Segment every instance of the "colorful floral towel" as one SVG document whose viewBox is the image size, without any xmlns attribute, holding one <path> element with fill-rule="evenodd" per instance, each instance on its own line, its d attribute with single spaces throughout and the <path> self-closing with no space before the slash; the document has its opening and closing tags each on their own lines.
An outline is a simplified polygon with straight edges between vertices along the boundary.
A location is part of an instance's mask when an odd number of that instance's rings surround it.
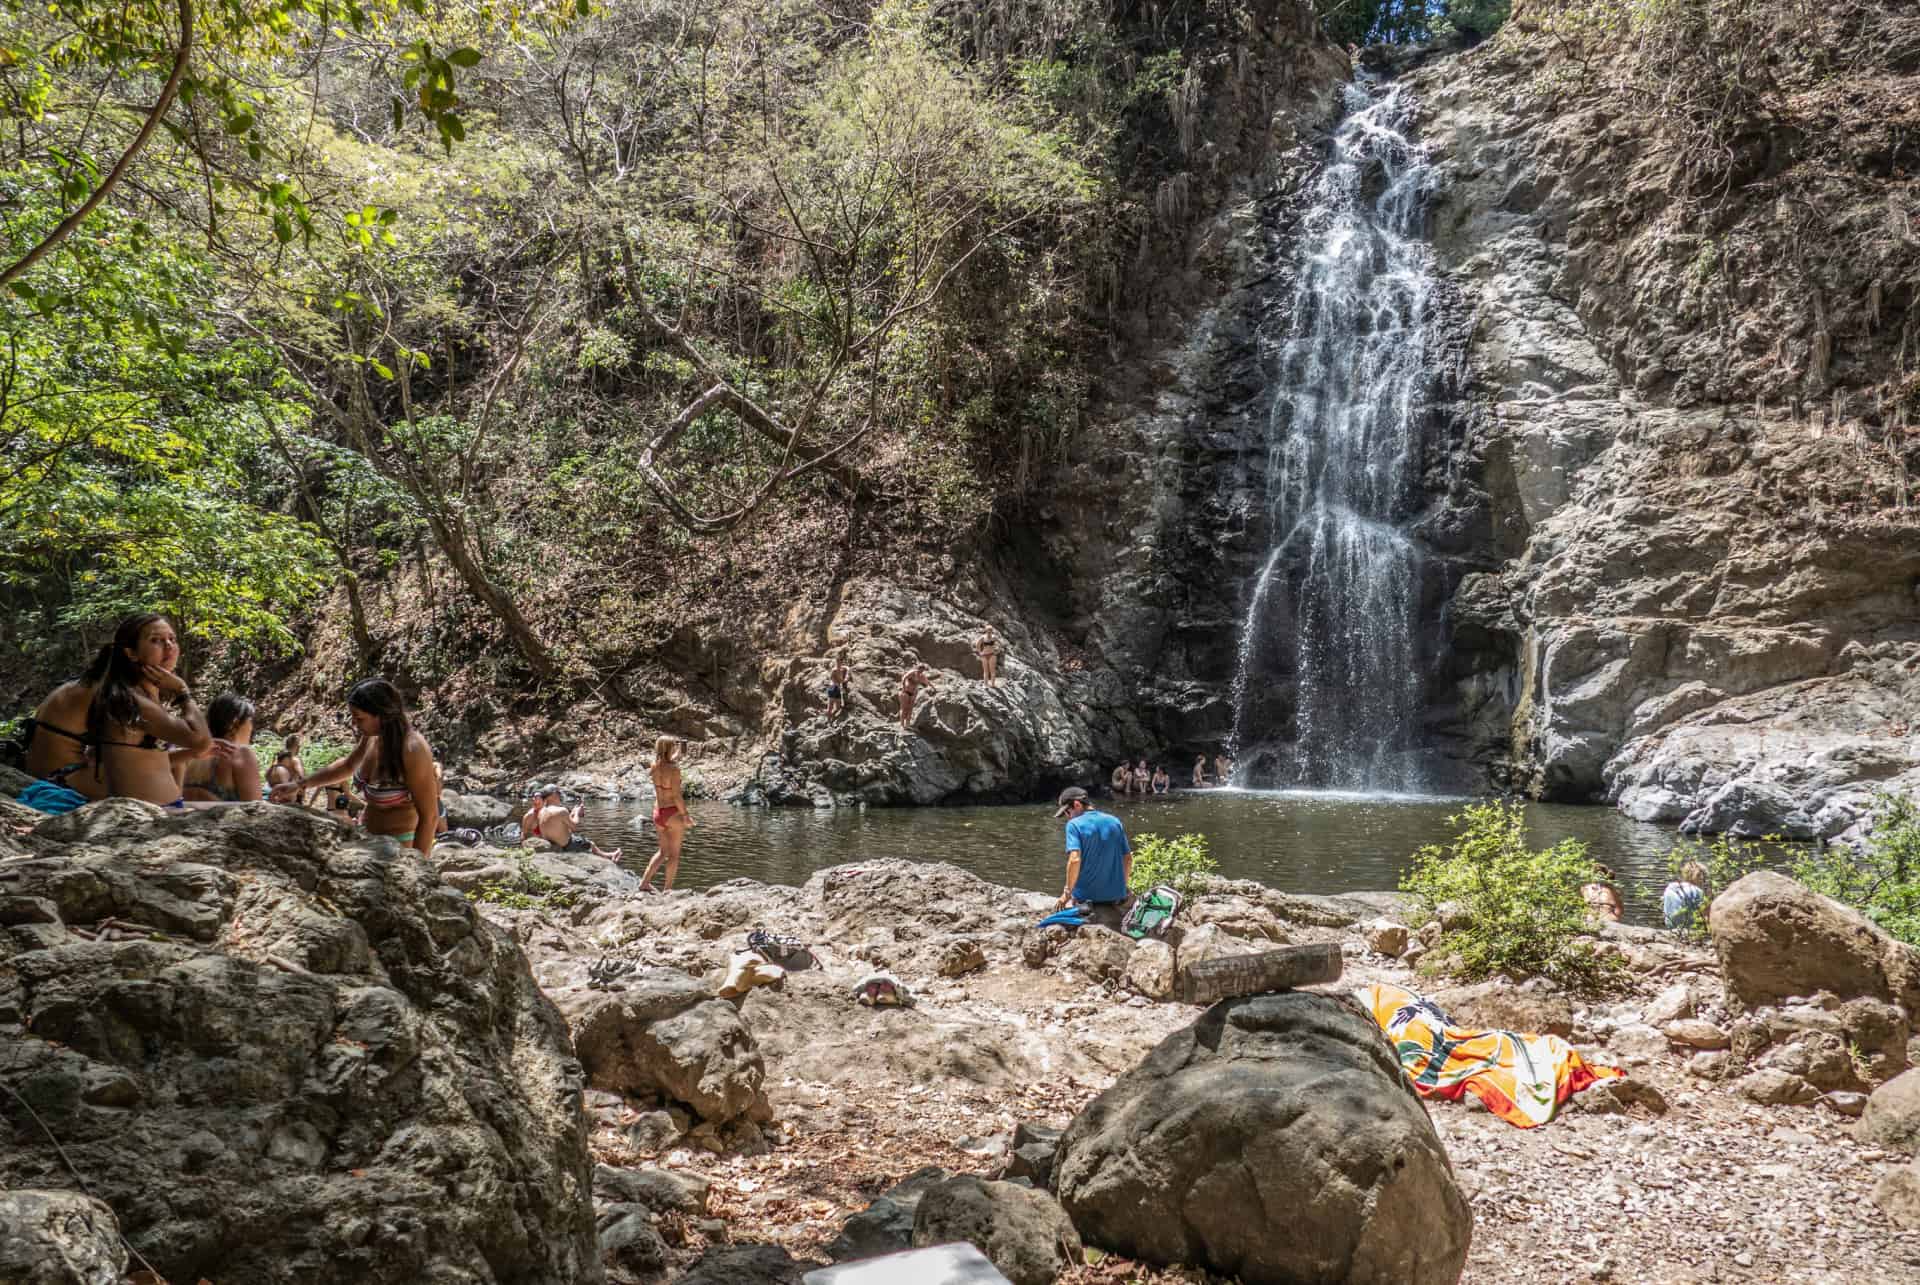
<svg viewBox="0 0 1920 1285">
<path fill-rule="evenodd" d="M 1617 1068 L 1588 1064 L 1559 1036 L 1457 1029 L 1431 1000 L 1393 985 L 1373 984 L 1353 992 L 1394 1043 L 1403 1068 L 1419 1094 L 1457 1102 L 1463 1093 L 1472 1092 L 1492 1112 L 1515 1127 L 1532 1128 L 1549 1121 L 1561 1103 L 1599 1080 L 1625 1075 Z"/>
</svg>

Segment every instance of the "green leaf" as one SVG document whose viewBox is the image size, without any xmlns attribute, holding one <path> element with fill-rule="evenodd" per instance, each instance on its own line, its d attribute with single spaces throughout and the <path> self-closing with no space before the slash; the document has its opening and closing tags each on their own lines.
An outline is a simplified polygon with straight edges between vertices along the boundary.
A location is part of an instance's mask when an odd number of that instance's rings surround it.
<svg viewBox="0 0 1920 1285">
<path fill-rule="evenodd" d="M 255 119 L 251 113 L 242 111 L 226 118 L 223 124 L 224 131 L 230 135 L 242 135 L 254 129 Z"/>
<path fill-rule="evenodd" d="M 477 50 L 470 48 L 459 48 L 448 55 L 448 60 L 455 66 L 463 68 L 470 68 L 477 65 L 481 60 L 481 54 Z"/>
</svg>

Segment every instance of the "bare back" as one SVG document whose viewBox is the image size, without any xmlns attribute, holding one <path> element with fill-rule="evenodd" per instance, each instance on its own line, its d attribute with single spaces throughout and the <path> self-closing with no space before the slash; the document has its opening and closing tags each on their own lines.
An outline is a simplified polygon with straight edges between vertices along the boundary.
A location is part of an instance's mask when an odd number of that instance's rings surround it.
<svg viewBox="0 0 1920 1285">
<path fill-rule="evenodd" d="M 44 780 L 62 770 L 85 762 L 86 723 L 93 690 L 79 681 L 70 681 L 56 688 L 33 713 L 37 726 L 27 752 L 25 766 L 28 774 Z M 63 783 L 90 798 L 97 799 L 105 796 L 104 782 L 97 780 L 90 766 L 63 777 Z"/>
<path fill-rule="evenodd" d="M 571 839 L 576 828 L 569 809 L 559 804 L 544 805 L 539 811 L 536 826 L 539 835 L 557 848 L 564 848 Z"/>
<path fill-rule="evenodd" d="M 650 770 L 650 776 L 655 789 L 655 810 L 678 807 L 684 811 L 683 782 L 681 769 L 676 762 L 655 762 Z"/>
</svg>

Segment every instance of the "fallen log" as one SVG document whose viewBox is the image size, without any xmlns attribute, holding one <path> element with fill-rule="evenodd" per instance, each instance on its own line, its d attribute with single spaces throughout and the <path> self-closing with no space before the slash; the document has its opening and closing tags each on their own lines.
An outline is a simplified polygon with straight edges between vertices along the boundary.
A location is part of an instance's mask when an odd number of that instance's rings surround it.
<svg viewBox="0 0 1920 1285">
<path fill-rule="evenodd" d="M 1343 964 L 1339 943 L 1313 943 L 1282 947 L 1257 953 L 1219 957 L 1180 967 L 1176 983 L 1176 997 L 1187 1004 L 1209 1004 L 1226 999 L 1339 981 Z"/>
</svg>

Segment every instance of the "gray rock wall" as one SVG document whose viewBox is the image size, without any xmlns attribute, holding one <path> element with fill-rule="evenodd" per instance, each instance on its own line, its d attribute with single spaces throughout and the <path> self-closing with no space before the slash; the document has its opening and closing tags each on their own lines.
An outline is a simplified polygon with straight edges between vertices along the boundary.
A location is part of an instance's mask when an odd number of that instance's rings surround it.
<svg viewBox="0 0 1920 1285">
<path fill-rule="evenodd" d="M 1856 825 L 1874 786 L 1920 786 L 1920 752 L 1906 714 L 1920 690 L 1920 526 L 1891 485 L 1888 390 L 1915 327 L 1916 284 L 1898 271 L 1900 227 L 1870 236 L 1900 192 L 1870 161 L 1848 165 L 1837 139 L 1877 131 L 1869 98 L 1849 96 L 1857 120 L 1782 107 L 1763 172 L 1733 175 L 1718 200 L 1691 197 L 1679 175 L 1658 169 L 1667 142 L 1634 104 L 1628 65 L 1605 54 L 1587 79 L 1557 61 L 1553 41 L 1529 34 L 1526 6 L 1509 32 L 1477 50 L 1432 62 L 1414 76 L 1428 113 L 1423 133 L 1447 160 L 1434 244 L 1471 305 L 1470 394 L 1484 410 L 1469 452 L 1490 493 L 1502 566 L 1463 582 L 1446 619 L 1461 658 L 1456 698 L 1492 780 L 1567 801 L 1611 801 L 1636 818 L 1701 830 L 1834 837 Z M 1849 63 L 1900 58 L 1877 38 L 1843 51 Z M 1822 29 L 1821 39 L 1844 41 L 1869 5 L 1845 5 L 1847 23 Z M 1920 92 L 1913 65 L 1882 68 Z"/>
</svg>

